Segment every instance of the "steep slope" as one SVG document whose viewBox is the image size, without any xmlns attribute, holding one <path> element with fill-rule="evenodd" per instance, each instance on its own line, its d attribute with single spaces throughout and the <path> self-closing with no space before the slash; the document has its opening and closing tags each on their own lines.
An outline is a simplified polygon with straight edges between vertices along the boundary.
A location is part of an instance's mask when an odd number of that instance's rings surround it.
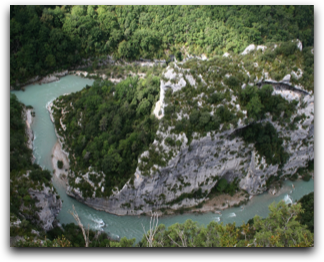
<svg viewBox="0 0 324 262">
<path fill-rule="evenodd" d="M 299 40 L 292 42 L 273 44 L 245 51 L 240 55 L 228 54 L 222 57 L 215 57 L 207 61 L 195 60 L 172 64 L 165 69 L 160 81 L 160 97 L 152 111 L 160 121 L 153 143 L 138 157 L 138 163 L 134 176 L 121 188 L 116 187 L 107 197 L 96 197 L 96 189 L 100 188 L 104 191 L 104 181 L 110 178 L 95 167 L 89 167 L 87 172 L 70 172 L 67 194 L 96 209 L 120 215 L 134 215 L 166 208 L 176 209 L 195 206 L 204 201 L 222 178 L 236 185 L 237 189 L 244 190 L 251 195 L 259 194 L 267 190 L 267 182 L 272 176 L 284 178 L 293 175 L 298 168 L 307 166 L 309 161 L 314 160 L 314 107 L 313 82 L 306 81 L 313 78 L 313 72 L 304 72 L 312 54 L 310 49 L 302 50 Z M 89 185 L 93 189 L 92 197 L 84 197 L 84 193 L 79 185 L 80 181 Z M 54 120 L 61 123 L 61 133 L 63 134 L 64 117 Z M 100 175 L 101 180 L 91 181 L 90 175 Z M 68 151 L 70 141 L 65 141 Z M 65 105 L 60 104 L 63 110 Z"/>
</svg>

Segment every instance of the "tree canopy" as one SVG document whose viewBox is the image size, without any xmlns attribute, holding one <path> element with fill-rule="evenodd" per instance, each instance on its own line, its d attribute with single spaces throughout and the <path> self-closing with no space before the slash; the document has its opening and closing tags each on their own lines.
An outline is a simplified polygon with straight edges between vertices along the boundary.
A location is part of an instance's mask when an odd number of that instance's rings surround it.
<svg viewBox="0 0 324 262">
<path fill-rule="evenodd" d="M 154 106 L 159 97 L 159 86 L 160 82 L 158 77 L 151 75 L 145 79 L 129 78 L 115 85 L 108 81 L 96 81 L 93 85 L 79 92 L 64 96 L 59 97 L 55 104 L 61 108 L 66 108 L 67 113 L 62 119 L 67 128 L 65 132 L 60 127 L 61 110 L 55 110 L 54 113 L 56 128 L 60 134 L 64 136 L 66 141 L 67 149 L 75 158 L 70 160 L 72 172 L 87 171 L 90 165 L 95 171 L 104 173 L 105 187 L 104 193 L 99 189 L 95 192 L 98 197 L 103 194 L 105 196 L 110 195 L 114 187 L 122 188 L 127 181 L 133 176 L 137 165 L 138 157 L 153 141 L 156 134 L 158 121 L 151 113 Z M 86 182 L 81 184 L 81 189 L 85 194 L 85 196 L 92 195 L 91 190 Z M 71 179 L 69 183 L 73 184 L 75 179 Z M 101 177 L 94 180 L 100 181 Z"/>
<path fill-rule="evenodd" d="M 10 7 L 10 71 L 11 85 L 15 85 L 16 81 L 23 82 L 36 75 L 45 75 L 58 69 L 66 69 L 81 63 L 83 58 L 96 57 L 111 54 L 116 58 L 122 58 L 131 60 L 141 58 L 167 58 L 171 54 L 175 55 L 180 61 L 186 49 L 191 54 L 200 54 L 205 53 L 209 55 L 222 54 L 227 51 L 238 53 L 243 51 L 246 46 L 252 43 L 259 44 L 270 42 L 286 41 L 298 38 L 302 41 L 303 46 L 312 46 L 314 41 L 314 6 L 308 6 L 141 6 L 99 6 L 95 5 L 61 6 L 17 6 Z M 286 54 L 293 52 L 292 48 L 283 48 L 277 51 Z"/>
<path fill-rule="evenodd" d="M 159 225 L 153 239 L 151 245 L 154 247 L 306 247 L 313 246 L 314 242 L 314 235 L 307 229 L 305 225 L 301 224 L 298 215 L 304 213 L 301 204 L 287 205 L 282 201 L 276 204 L 274 203 L 269 206 L 270 213 L 267 218 L 263 218 L 256 216 L 253 218 L 252 223 L 244 223 L 240 226 L 233 224 L 225 224 L 212 221 L 206 226 L 201 226 L 196 222 L 189 220 L 182 224 L 177 223 L 172 225 L 167 228 L 163 224 Z M 147 240 L 144 236 L 139 245 L 144 247 L 149 246 Z"/>
</svg>

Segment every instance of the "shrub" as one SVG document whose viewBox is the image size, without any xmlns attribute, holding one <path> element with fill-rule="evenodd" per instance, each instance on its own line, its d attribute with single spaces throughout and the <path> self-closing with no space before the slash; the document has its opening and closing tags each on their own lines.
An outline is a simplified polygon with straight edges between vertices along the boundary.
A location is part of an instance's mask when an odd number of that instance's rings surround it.
<svg viewBox="0 0 324 262">
<path fill-rule="evenodd" d="M 177 52 L 176 53 L 176 58 L 178 61 L 182 61 L 183 60 L 182 55 L 183 54 L 179 51 Z"/>
<path fill-rule="evenodd" d="M 229 87 L 233 89 L 238 88 L 240 83 L 238 79 L 234 76 L 230 76 L 229 78 L 225 78 L 224 81 L 225 84 L 229 86 Z"/>
<path fill-rule="evenodd" d="M 288 42 L 281 44 L 282 45 L 275 50 L 275 51 L 278 56 L 278 54 L 281 55 L 288 56 L 293 54 L 297 49 L 296 43 L 289 41 L 291 42 Z"/>
<path fill-rule="evenodd" d="M 195 110 L 193 110 L 189 117 L 190 121 L 190 122 L 192 125 L 196 125 L 198 122 L 200 114 L 199 111 Z"/>
<path fill-rule="evenodd" d="M 63 161 L 59 160 L 57 162 L 57 167 L 60 169 L 64 168 L 63 167 Z"/>
<path fill-rule="evenodd" d="M 217 191 L 222 193 L 226 188 L 228 184 L 227 180 L 225 178 L 221 178 L 218 182 L 216 187 Z"/>
<path fill-rule="evenodd" d="M 216 104 L 220 102 L 224 99 L 224 94 L 220 93 L 213 93 L 210 97 L 209 95 L 208 102 L 212 104 Z"/>
<path fill-rule="evenodd" d="M 282 145 L 283 139 L 279 137 L 277 131 L 271 123 L 267 122 L 264 126 L 262 123 L 252 124 L 242 129 L 238 135 L 242 137 L 244 141 L 250 143 L 254 143 L 255 148 L 261 156 L 265 156 L 267 164 L 279 164 L 279 167 L 283 166 L 284 163 L 289 159 L 289 155 L 284 149 Z"/>
<path fill-rule="evenodd" d="M 175 146 L 175 142 L 171 137 L 167 137 L 165 140 L 166 143 L 171 146 Z"/>
<path fill-rule="evenodd" d="M 223 106 L 219 106 L 221 107 L 218 107 L 216 111 L 216 115 L 220 118 L 221 122 L 222 123 L 226 122 L 230 122 L 234 117 L 234 116 L 228 108 Z"/>
<path fill-rule="evenodd" d="M 296 172 L 295 174 L 289 177 L 290 182 L 291 181 L 296 181 L 294 180 L 298 179 L 298 175 Z"/>
<path fill-rule="evenodd" d="M 313 177 L 308 173 L 307 173 L 303 175 L 302 178 L 303 180 L 307 182 L 308 181 Z"/>
<path fill-rule="evenodd" d="M 32 180 L 36 182 L 36 181 L 43 182 L 47 185 L 50 180 L 51 180 L 51 176 L 50 171 L 46 170 L 42 170 L 39 169 L 32 171 L 29 175 Z"/>
</svg>

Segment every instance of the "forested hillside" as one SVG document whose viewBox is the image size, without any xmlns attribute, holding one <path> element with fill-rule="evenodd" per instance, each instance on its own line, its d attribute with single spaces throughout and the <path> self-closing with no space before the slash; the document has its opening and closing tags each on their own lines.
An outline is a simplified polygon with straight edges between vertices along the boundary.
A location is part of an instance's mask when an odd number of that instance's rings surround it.
<svg viewBox="0 0 324 262">
<path fill-rule="evenodd" d="M 286 41 L 297 38 L 301 40 L 304 46 L 312 46 L 314 41 L 314 23 L 313 6 L 10 6 L 10 75 L 11 86 L 23 82 L 37 75 L 44 75 L 59 69 L 67 69 L 81 63 L 84 58 L 95 57 L 98 61 L 109 54 L 113 55 L 117 59 L 122 58 L 132 60 L 140 58 L 161 58 L 168 59 L 170 54 L 176 54 L 178 58 L 187 53 L 200 55 L 204 53 L 209 57 L 216 54 L 220 55 L 226 52 L 240 53 L 250 43 L 260 44 L 264 43 Z"/>
</svg>

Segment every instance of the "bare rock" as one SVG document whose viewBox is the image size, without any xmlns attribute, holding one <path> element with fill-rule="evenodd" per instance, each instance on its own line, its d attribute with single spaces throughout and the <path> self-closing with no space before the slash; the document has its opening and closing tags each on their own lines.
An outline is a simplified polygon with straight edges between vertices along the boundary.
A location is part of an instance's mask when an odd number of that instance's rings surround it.
<svg viewBox="0 0 324 262">
<path fill-rule="evenodd" d="M 46 187 L 43 183 L 43 190 L 40 191 L 38 190 L 29 189 L 29 193 L 32 197 L 37 199 L 36 207 L 40 208 L 40 211 L 38 212 L 37 213 L 41 222 L 42 222 L 42 228 L 46 231 L 47 231 L 53 228 L 53 223 L 55 220 L 60 211 L 62 206 L 62 202 L 61 200 L 56 193 L 52 192 L 54 191 L 48 187 Z"/>
</svg>

